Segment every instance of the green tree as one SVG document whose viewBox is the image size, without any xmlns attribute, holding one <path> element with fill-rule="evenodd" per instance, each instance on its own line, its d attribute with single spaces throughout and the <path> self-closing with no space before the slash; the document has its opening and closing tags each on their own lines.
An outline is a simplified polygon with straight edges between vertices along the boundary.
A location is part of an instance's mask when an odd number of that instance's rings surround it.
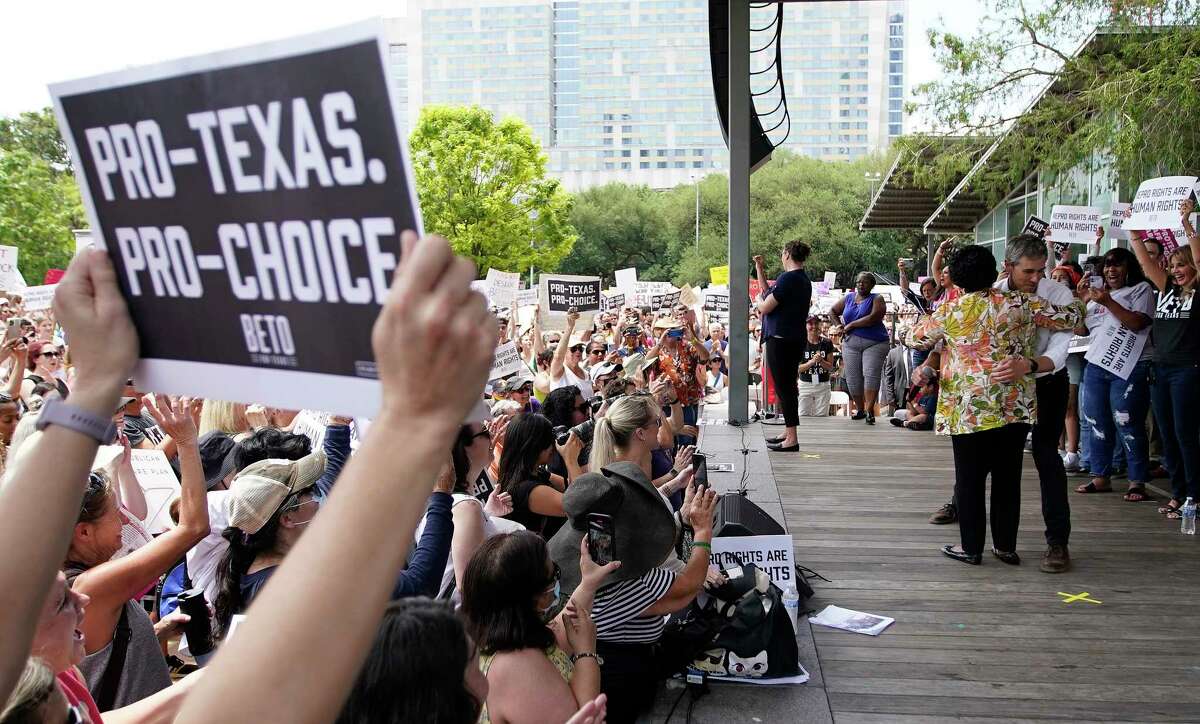
<svg viewBox="0 0 1200 724">
<path fill-rule="evenodd" d="M 918 150 L 947 136 L 1004 136 L 1002 153 L 972 179 L 972 191 L 990 203 L 998 202 L 1034 166 L 1058 174 L 1075 167 L 1109 167 L 1123 179 L 1134 180 L 1161 173 L 1192 173 L 1200 166 L 1200 138 L 1192 109 L 1200 107 L 1200 4 L 1193 0 L 1047 0 L 992 0 L 990 11 L 968 37 L 936 29 L 927 34 L 942 72 L 938 79 L 918 86 L 909 112 L 924 112 L 938 132 L 908 139 L 905 145 Z M 918 185 L 945 191 L 972 166 L 978 150 L 970 143 L 941 148 L 932 160 L 909 154 L 907 165 Z"/>
<path fill-rule="evenodd" d="M 520 271 L 531 267 L 554 269 L 569 252 L 577 236 L 569 221 L 571 198 L 555 179 L 546 178 L 545 158 L 529 127 L 517 118 L 494 119 L 490 112 L 479 107 L 424 106 L 410 139 L 415 177 L 426 231 L 445 235 L 458 253 L 471 257 L 482 271 L 490 267 L 507 271 Z"/>
<path fill-rule="evenodd" d="M 663 195 L 645 186 L 635 186 L 619 183 L 610 184 L 585 190 L 575 195 L 570 220 L 579 236 L 570 253 L 559 266 L 559 271 L 571 274 L 600 275 L 612 282 L 613 271 L 627 267 L 637 267 L 641 280 L 668 280 L 674 271 L 667 255 L 668 231 L 663 222 Z"/>
<path fill-rule="evenodd" d="M 18 265 L 27 282 L 32 285 L 40 284 L 48 268 L 65 268 L 74 251 L 74 238 L 71 230 L 83 224 L 83 211 L 77 187 L 72 175 L 57 172 L 44 160 L 25 150 L 0 150 L 0 236 L 0 245 L 19 247 Z"/>
<path fill-rule="evenodd" d="M 71 163 L 68 151 L 59 131 L 53 111 L 49 107 L 39 111 L 22 113 L 17 118 L 0 118 L 0 150 L 7 151 L 25 150 L 49 164 L 57 170 L 71 171 Z"/>
</svg>

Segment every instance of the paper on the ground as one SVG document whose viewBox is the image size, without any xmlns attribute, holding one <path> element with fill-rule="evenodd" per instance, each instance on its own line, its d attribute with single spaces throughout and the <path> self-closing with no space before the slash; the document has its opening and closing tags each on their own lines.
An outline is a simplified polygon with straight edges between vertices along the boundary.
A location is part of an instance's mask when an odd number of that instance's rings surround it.
<svg viewBox="0 0 1200 724">
<path fill-rule="evenodd" d="M 763 686 L 794 685 L 803 684 L 809 680 L 810 675 L 802 665 L 798 664 L 799 674 L 791 676 L 772 678 L 757 678 L 726 676 L 710 676 L 707 680 L 711 682 L 716 682 L 732 684 L 745 684 Z"/>
<path fill-rule="evenodd" d="M 829 605 L 816 615 L 809 618 L 810 623 L 843 630 L 875 636 L 879 634 L 896 620 L 893 618 L 860 612 L 835 606 Z"/>
</svg>

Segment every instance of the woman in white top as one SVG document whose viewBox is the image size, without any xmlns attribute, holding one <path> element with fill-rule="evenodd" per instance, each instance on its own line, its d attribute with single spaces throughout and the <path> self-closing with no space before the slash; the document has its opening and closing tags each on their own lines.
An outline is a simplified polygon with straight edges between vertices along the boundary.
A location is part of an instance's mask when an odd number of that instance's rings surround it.
<svg viewBox="0 0 1200 724">
<path fill-rule="evenodd" d="M 550 390 L 571 386 L 578 387 L 583 398 L 588 401 L 594 394 L 591 380 L 581 364 L 586 346 L 585 341 L 572 339 L 575 326 L 580 314 L 573 308 L 567 314 L 566 329 L 560 342 L 555 349 L 550 368 Z"/>
</svg>

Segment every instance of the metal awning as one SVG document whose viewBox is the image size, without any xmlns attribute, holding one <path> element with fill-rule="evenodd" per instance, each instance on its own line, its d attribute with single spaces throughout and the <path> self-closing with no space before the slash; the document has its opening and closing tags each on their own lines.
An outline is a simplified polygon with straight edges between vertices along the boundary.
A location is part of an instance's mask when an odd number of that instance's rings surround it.
<svg viewBox="0 0 1200 724">
<path fill-rule="evenodd" d="M 944 194 L 915 185 L 911 173 L 901 168 L 902 163 L 912 151 L 902 151 L 895 160 L 877 189 L 859 225 L 860 230 L 883 229 L 903 229 L 924 230 L 928 233 L 961 233 L 964 229 L 958 227 L 966 222 L 968 216 L 983 206 L 983 202 L 967 193 L 958 196 L 953 214 L 948 215 L 945 223 L 931 229 L 926 228 L 928 220 L 943 206 Z M 989 139 L 966 137 L 939 138 L 942 148 L 950 144 L 969 144 L 981 154 Z M 941 151 L 937 145 L 929 145 L 919 152 L 923 159 L 931 159 Z M 974 224 L 972 220 L 965 230 L 970 231 Z"/>
</svg>

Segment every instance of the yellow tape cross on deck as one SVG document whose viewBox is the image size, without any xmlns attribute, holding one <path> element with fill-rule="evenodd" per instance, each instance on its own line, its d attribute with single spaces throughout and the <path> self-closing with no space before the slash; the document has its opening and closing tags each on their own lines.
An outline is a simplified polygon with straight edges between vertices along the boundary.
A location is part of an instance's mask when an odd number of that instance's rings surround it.
<svg viewBox="0 0 1200 724">
<path fill-rule="evenodd" d="M 1082 601 L 1099 605 L 1103 603 L 1098 600 L 1090 598 L 1090 592 L 1084 592 L 1077 594 L 1072 594 L 1061 592 L 1057 592 L 1058 595 L 1063 597 L 1063 603 L 1068 604 L 1078 601 Z"/>
</svg>

